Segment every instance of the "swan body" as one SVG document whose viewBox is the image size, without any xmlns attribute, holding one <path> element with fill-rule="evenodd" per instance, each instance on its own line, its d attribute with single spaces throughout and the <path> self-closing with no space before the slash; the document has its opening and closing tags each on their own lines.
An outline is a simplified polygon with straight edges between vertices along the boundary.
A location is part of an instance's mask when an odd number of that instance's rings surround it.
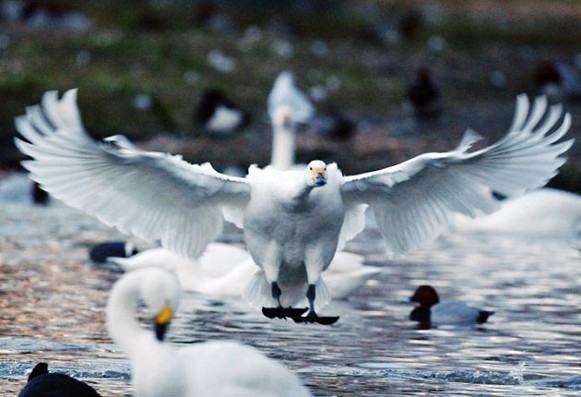
<svg viewBox="0 0 581 397">
<path fill-rule="evenodd" d="M 228 244 L 218 243 L 211 243 L 199 259 L 195 260 L 178 256 L 163 248 L 152 248 L 129 257 L 119 256 L 109 257 L 108 261 L 117 264 L 127 272 L 145 267 L 161 267 L 176 274 L 184 290 L 219 296 L 242 296 L 246 286 L 258 270 L 257 266 L 246 250 Z M 347 299 L 370 278 L 380 273 L 381 269 L 377 267 L 363 265 L 363 256 L 356 254 L 342 251 L 336 253 L 328 269 L 321 275 L 327 285 L 332 299 Z"/>
<path fill-rule="evenodd" d="M 154 266 L 158 263 L 165 268 L 171 268 L 178 276 L 184 289 L 210 294 L 225 295 L 241 295 L 246 284 L 250 281 L 257 268 L 247 252 L 241 249 L 218 243 L 211 243 L 198 260 L 191 260 L 177 256 L 164 249 L 155 249 L 128 259 L 112 257 L 111 261 L 128 270 L 145 266 Z M 295 147 L 296 125 L 310 121 L 315 110 L 306 95 L 294 85 L 294 78 L 290 72 L 281 72 L 277 78 L 269 95 L 268 108 L 273 127 L 273 145 L 271 167 L 283 171 L 291 169 L 304 169 L 304 165 L 295 166 Z M 379 272 L 378 268 L 362 266 L 363 257 L 353 254 L 338 252 L 325 273 L 325 281 L 329 284 L 330 296 L 334 299 L 345 299 L 368 279 Z M 233 258 L 232 253 L 237 250 L 243 252 L 242 257 Z M 217 272 L 215 268 L 224 266 L 228 268 Z M 299 295 L 304 296 L 304 290 L 299 290 Z M 254 304 L 259 305 L 255 300 Z"/>
<path fill-rule="evenodd" d="M 221 232 L 224 219 L 244 228 L 245 241 L 252 258 L 261 270 L 250 283 L 248 297 L 260 294 L 265 301 L 276 302 L 265 314 L 269 317 L 291 317 L 298 321 L 316 321 L 315 300 L 317 296 L 324 302 L 326 288 L 320 277 L 338 250 L 363 229 L 365 222 L 364 210 L 368 205 L 372 210 L 389 254 L 400 254 L 431 241 L 452 224 L 454 214 L 461 213 L 472 217 L 497 210 L 497 202 L 491 197 L 493 191 L 510 196 L 543 186 L 565 161 L 561 156 L 573 144 L 573 140 L 558 142 L 571 126 L 570 114 L 563 116 L 561 106 L 552 106 L 548 111 L 546 98 L 537 98 L 531 109 L 527 96 L 518 96 L 515 117 L 508 133 L 496 143 L 475 151 L 468 151 L 479 136 L 469 129 L 456 149 L 443 153 L 425 153 L 395 166 L 354 176 L 343 176 L 337 165 L 315 160 L 301 171 L 251 167 L 246 178 L 228 176 L 215 171 L 210 164 L 195 165 L 169 154 L 142 151 L 130 145 L 114 145 L 93 140 L 84 129 L 76 103 L 76 90 L 70 90 L 60 99 L 55 91 L 45 93 L 40 105 L 27 108 L 27 114 L 16 118 L 16 127 L 27 141 L 15 138 L 16 147 L 33 159 L 23 162 L 31 177 L 53 196 L 96 217 L 108 225 L 147 240 L 160 241 L 162 246 L 181 256 L 197 258 Z M 286 310 L 305 290 L 309 305 L 307 317 Z"/>
<path fill-rule="evenodd" d="M 136 270 L 125 274 L 113 287 L 107 305 L 107 324 L 110 336 L 116 344 L 130 359 L 134 394 L 143 397 L 194 396 L 238 396 L 273 397 L 277 396 L 304 397 L 311 395 L 296 376 L 281 364 L 265 356 L 257 350 L 234 341 L 218 341 L 199 343 L 178 350 L 163 341 L 167 327 L 171 321 L 180 299 L 180 285 L 174 275 L 159 267 Z M 155 331 L 144 329 L 136 319 L 138 304 L 142 299 L 154 319 Z"/>
<path fill-rule="evenodd" d="M 132 271 L 147 267 L 160 267 L 176 274 L 183 290 L 197 292 L 212 295 L 241 296 L 245 286 L 250 280 L 254 272 L 258 270 L 247 251 L 237 247 L 220 243 L 211 243 L 199 259 L 193 259 L 181 257 L 162 247 L 149 249 L 127 258 L 119 257 L 110 257 L 108 261 L 117 264 L 126 271 Z"/>
<path fill-rule="evenodd" d="M 505 235 L 514 235 L 530 237 L 559 238 L 578 238 L 581 234 L 581 195 L 549 188 L 543 188 L 535 190 L 518 197 L 505 200 L 500 203 L 500 209 L 489 215 L 474 219 L 459 215 L 455 220 L 453 228 L 454 232 Z"/>
<path fill-rule="evenodd" d="M 410 301 L 420 304 L 410 314 L 410 319 L 414 321 L 418 321 L 422 327 L 426 328 L 435 327 L 442 325 L 456 325 L 465 326 L 485 323 L 494 312 L 484 310 L 470 306 L 462 302 L 445 301 L 441 302 L 436 291 L 432 286 L 427 285 L 423 285 L 418 287 L 410 298 Z"/>
</svg>

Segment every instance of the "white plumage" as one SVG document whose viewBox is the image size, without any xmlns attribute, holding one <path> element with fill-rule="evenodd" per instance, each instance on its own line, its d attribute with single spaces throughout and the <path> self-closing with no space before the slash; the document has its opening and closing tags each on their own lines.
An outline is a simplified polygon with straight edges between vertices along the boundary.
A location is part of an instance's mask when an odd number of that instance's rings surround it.
<svg viewBox="0 0 581 397">
<path fill-rule="evenodd" d="M 371 207 L 389 253 L 398 254 L 422 245 L 450 226 L 455 212 L 473 216 L 494 211 L 497 205 L 490 192 L 494 191 L 510 196 L 544 185 L 554 175 L 565 160 L 559 157 L 573 144 L 573 140 L 557 143 L 571 125 L 570 115 L 566 114 L 557 128 L 563 110 L 555 105 L 547 112 L 547 101 L 539 97 L 530 111 L 527 96 L 518 96 L 514 122 L 507 135 L 494 144 L 472 152 L 467 151 L 479 136 L 469 129 L 457 149 L 444 153 L 426 153 L 395 166 L 359 175 L 344 177 L 336 165 L 314 160 L 304 171 L 287 171 L 251 166 L 246 178 L 232 177 L 217 172 L 209 164 L 193 165 L 176 156 L 139 150 L 126 145 L 120 147 L 94 141 L 84 130 L 76 104 L 76 90 L 70 90 L 59 100 L 57 92 L 46 92 L 40 105 L 27 108 L 27 114 L 16 118 L 17 129 L 29 142 L 16 138 L 17 148 L 34 159 L 23 163 L 34 180 L 55 197 L 98 218 L 108 225 L 149 240 L 160 240 L 163 246 L 179 255 L 195 258 L 221 233 L 223 218 L 244 228 L 245 241 L 250 253 L 262 272 L 252 284 L 256 293 L 270 289 L 271 295 L 262 297 L 281 309 L 278 314 L 286 313 L 280 306 L 294 305 L 301 289 L 310 301 L 309 321 L 316 321 L 314 302 L 317 291 L 324 294 L 325 288 L 319 276 L 329 265 L 336 251 L 364 228 L 364 206 Z"/>
<path fill-rule="evenodd" d="M 271 166 L 279 170 L 289 170 L 295 163 L 295 141 L 296 129 L 298 125 L 307 123 L 313 118 L 315 111 L 313 106 L 306 95 L 295 86 L 293 74 L 285 70 L 278 75 L 269 94 L 267 102 L 268 112 L 271 120 L 273 131 L 273 140 L 272 149 Z"/>
<path fill-rule="evenodd" d="M 292 112 L 292 123 L 305 123 L 311 120 L 315 113 L 315 109 L 306 95 L 296 87 L 294 77 L 292 73 L 288 71 L 283 71 L 277 76 L 267 100 L 268 111 L 271 119 L 276 119 L 276 111 L 282 107 L 288 107 Z"/>
<path fill-rule="evenodd" d="M 557 238 L 569 238 L 573 239 L 581 237 L 581 196 L 574 193 L 548 188 L 542 188 L 527 193 L 521 196 L 501 201 L 499 210 L 489 215 L 473 219 L 458 214 L 454 221 L 453 231 L 460 233 L 470 233 L 500 235 L 510 235 L 522 237 Z"/>
<path fill-rule="evenodd" d="M 258 270 L 257 266 L 247 251 L 238 247 L 221 243 L 210 243 L 199 259 L 183 258 L 161 247 L 146 250 L 129 257 L 110 257 L 108 261 L 119 265 L 126 271 L 131 271 L 145 267 L 161 267 L 176 274 L 184 290 L 198 292 L 211 295 L 234 296 L 242 296 L 246 286 Z M 327 285 L 332 299 L 347 299 L 371 277 L 380 273 L 381 268 L 363 265 L 364 258 L 360 255 L 346 252 L 337 252 L 328 269 L 323 273 L 322 277 Z"/>
<path fill-rule="evenodd" d="M 229 135 L 241 125 L 244 123 L 244 115 L 241 110 L 227 107 L 219 104 L 215 109 L 214 114 L 210 120 L 206 123 L 205 128 L 212 133 L 218 135 Z"/>
<path fill-rule="evenodd" d="M 217 341 L 198 343 L 178 350 L 162 341 L 167 327 L 179 303 L 180 293 L 179 283 L 173 274 L 159 268 L 146 268 L 127 273 L 116 283 L 111 292 L 107 307 L 107 324 L 110 336 L 121 350 L 129 357 L 131 363 L 133 394 L 142 397 L 196 396 L 281 397 L 306 397 L 311 395 L 296 376 L 281 364 L 265 356 L 257 350 L 234 341 Z M 145 330 L 136 319 L 137 307 L 142 298 L 155 322 L 155 330 Z"/>
<path fill-rule="evenodd" d="M 220 243 L 211 243 L 197 260 L 181 257 L 163 248 L 150 249 L 131 257 L 110 258 L 109 261 L 117 264 L 127 271 L 143 267 L 158 266 L 175 272 L 185 290 L 193 291 L 213 295 L 243 295 L 246 286 L 258 269 L 248 252 L 241 248 Z M 304 169 L 305 165 L 295 165 L 295 141 L 297 124 L 308 122 L 314 112 L 313 107 L 307 97 L 294 84 L 294 80 L 290 72 L 282 72 L 277 78 L 269 95 L 268 103 L 269 113 L 272 117 L 273 139 L 272 160 L 270 166 L 278 170 Z M 324 275 L 332 299 L 346 299 L 371 277 L 380 273 L 380 268 L 363 265 L 363 257 L 354 253 L 337 252 Z M 255 297 L 252 303 L 259 308 L 263 301 L 260 294 L 249 294 Z M 317 306 L 321 306 L 325 303 L 319 297 Z M 304 293 L 299 291 L 300 297 L 304 297 Z"/>
</svg>

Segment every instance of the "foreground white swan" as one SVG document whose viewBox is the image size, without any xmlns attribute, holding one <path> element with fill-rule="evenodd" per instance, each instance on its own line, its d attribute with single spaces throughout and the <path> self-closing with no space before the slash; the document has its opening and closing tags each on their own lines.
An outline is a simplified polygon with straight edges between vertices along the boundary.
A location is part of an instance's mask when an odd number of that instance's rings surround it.
<svg viewBox="0 0 581 397">
<path fill-rule="evenodd" d="M 160 266 L 176 273 L 183 289 L 213 295 L 242 295 L 246 286 L 258 269 L 248 253 L 241 248 L 220 243 L 210 243 L 200 258 L 195 260 L 178 256 L 163 248 L 151 249 L 130 257 L 113 257 L 108 260 L 117 264 L 127 271 L 150 266 Z M 267 105 L 273 128 L 273 141 L 271 167 L 282 171 L 295 167 L 295 142 L 297 125 L 308 122 L 314 113 L 314 109 L 307 96 L 296 87 L 291 73 L 286 71 L 279 74 L 269 95 Z M 363 265 L 363 257 L 354 253 L 337 252 L 329 267 L 324 273 L 324 280 L 328 285 L 331 299 L 346 299 L 371 277 L 380 273 L 380 268 Z M 260 306 L 261 300 L 250 303 Z M 324 304 L 319 298 L 318 305 Z"/>
<path fill-rule="evenodd" d="M 544 188 L 529 192 L 519 197 L 503 200 L 500 204 L 500 209 L 492 214 L 479 218 L 471 219 L 459 214 L 454 222 L 453 231 L 463 233 L 470 233 L 504 235 L 510 234 L 527 237 L 562 238 L 578 238 L 581 234 L 581 195 L 549 188 Z"/>
<path fill-rule="evenodd" d="M 161 267 L 176 274 L 183 289 L 213 295 L 242 296 L 246 286 L 258 269 L 248 252 L 241 248 L 223 243 L 211 243 L 197 260 L 181 257 L 163 248 L 148 249 L 130 257 L 110 257 L 107 261 L 120 265 L 126 272 L 145 267 Z M 371 266 L 365 266 L 361 255 L 345 252 L 337 252 L 328 269 L 324 271 L 322 277 L 328 287 L 331 299 L 347 299 L 370 278 L 380 273 L 382 269 Z"/>
<path fill-rule="evenodd" d="M 234 341 L 218 341 L 199 343 L 177 350 L 170 345 L 162 342 L 167 328 L 177 307 L 180 297 L 180 286 L 174 275 L 160 268 L 145 268 L 125 274 L 112 289 L 107 306 L 107 324 L 110 336 L 118 347 L 128 356 L 131 362 L 133 394 L 140 397 L 201 396 L 305 397 L 311 395 L 296 376 L 281 364 L 265 356 L 257 350 Z M 136 319 L 137 310 L 140 299 L 144 301 L 154 322 L 155 329 L 145 330 Z"/>
<path fill-rule="evenodd" d="M 398 254 L 422 245 L 450 226 L 455 212 L 473 216 L 494 211 L 498 206 L 490 191 L 510 196 L 544 185 L 564 162 L 559 156 L 573 144 L 573 140 L 556 143 L 567 131 L 572 121 L 567 113 L 560 126 L 553 130 L 562 113 L 560 106 L 553 106 L 544 118 L 548 106 L 544 98 L 537 98 L 529 115 L 529 102 L 526 96 L 519 96 L 514 121 L 507 135 L 493 145 L 471 152 L 467 151 L 479 137 L 475 132 L 468 130 L 457 149 L 444 153 L 427 153 L 389 168 L 345 178 L 335 164 L 313 161 L 302 171 L 287 171 L 251 166 L 245 179 L 217 173 L 209 164 L 193 165 L 169 154 L 142 151 L 120 140 L 96 143 L 84 130 L 76 104 L 76 90 L 70 90 L 60 99 L 55 91 L 44 93 L 41 105 L 27 108 L 27 115 L 16 117 L 16 127 L 29 143 L 15 137 L 16 146 L 34 160 L 22 162 L 34 180 L 55 197 L 98 218 L 106 224 L 145 239 L 161 241 L 161 245 L 179 255 L 195 258 L 221 233 L 224 219 L 243 227 L 246 244 L 254 260 L 261 269 L 250 283 L 249 291 L 264 301 L 263 313 L 269 317 L 289 316 L 298 321 L 335 322 L 339 317 L 319 318 L 315 312 L 315 297 L 327 295 L 326 288 L 320 277 L 338 250 L 364 227 L 364 204 L 371 206 L 389 253 Z M 288 308 L 306 295 L 310 303 L 307 317 L 300 316 L 307 310 Z"/>
</svg>

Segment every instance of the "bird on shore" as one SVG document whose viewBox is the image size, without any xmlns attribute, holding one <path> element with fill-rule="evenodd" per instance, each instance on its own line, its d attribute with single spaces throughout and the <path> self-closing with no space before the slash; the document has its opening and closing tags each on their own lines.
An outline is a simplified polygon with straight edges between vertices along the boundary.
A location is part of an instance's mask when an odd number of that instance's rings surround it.
<svg viewBox="0 0 581 397">
<path fill-rule="evenodd" d="M 422 67 L 417 70 L 413 80 L 408 86 L 404 103 L 404 107 L 409 108 L 409 111 L 413 114 L 416 119 L 425 121 L 432 120 L 436 120 L 440 115 L 442 111 L 442 101 L 440 91 L 433 81 L 432 74 L 428 68 Z"/>
<path fill-rule="evenodd" d="M 68 375 L 60 373 L 53 373 L 49 372 L 47 363 L 41 362 L 36 365 L 31 372 L 28 378 L 28 382 L 18 395 L 18 397 L 48 397 L 52 396 L 65 397 L 100 397 L 96 390 L 87 384 Z"/>
<path fill-rule="evenodd" d="M 226 137 L 242 130 L 250 124 L 250 117 L 248 113 L 237 106 L 227 98 L 225 93 L 217 88 L 205 91 L 198 104 L 196 111 L 196 117 L 197 123 L 203 127 L 211 136 L 218 137 Z"/>
<path fill-rule="evenodd" d="M 157 267 L 140 269 L 125 274 L 113 287 L 107 305 L 107 325 L 110 336 L 131 362 L 131 376 L 134 395 L 142 397 L 198 396 L 308 397 L 312 395 L 295 374 L 278 362 L 267 357 L 255 348 L 233 341 L 223 340 L 192 344 L 178 350 L 163 340 L 179 304 L 181 289 L 178 281 L 172 273 Z M 139 305 L 143 301 L 154 326 L 150 329 L 144 329 L 136 317 Z"/>
<path fill-rule="evenodd" d="M 527 96 L 519 96 L 513 123 L 507 134 L 496 143 L 474 151 L 469 149 L 481 136 L 469 129 L 456 149 L 442 153 L 426 153 L 394 166 L 354 176 L 344 176 L 336 164 L 313 160 L 302 170 L 281 171 L 271 167 L 250 166 L 247 177 L 232 177 L 215 171 L 210 164 L 190 164 L 180 157 L 164 153 L 143 151 L 129 145 L 113 146 L 95 141 L 84 129 L 76 103 L 76 90 L 70 90 L 60 100 L 55 90 L 45 93 L 39 106 L 27 107 L 27 114 L 16 118 L 16 128 L 26 140 L 15 138 L 16 147 L 33 159 L 23 162 L 31 177 L 55 197 L 96 217 L 106 224 L 150 241 L 160 241 L 162 246 L 181 256 L 197 258 L 221 232 L 224 219 L 243 228 L 246 245 L 259 270 L 249 284 L 249 290 L 263 301 L 263 314 L 270 318 L 291 318 L 296 321 L 333 324 L 339 316 L 318 316 L 316 300 L 327 301 L 329 294 L 321 276 L 337 252 L 365 226 L 364 210 L 368 205 L 373 211 L 388 254 L 400 254 L 429 242 L 450 226 L 456 213 L 474 216 L 492 212 L 499 207 L 491 192 L 497 192 L 510 197 L 544 185 L 565 161 L 561 155 L 571 147 L 573 140 L 558 142 L 567 132 L 571 123 L 570 114 L 563 116 L 561 107 L 553 106 L 547 112 L 547 100 L 538 97 L 531 109 Z M 291 307 L 306 296 L 309 308 Z"/>
<path fill-rule="evenodd" d="M 534 80 L 535 88 L 540 94 L 548 96 L 552 101 L 565 101 L 578 104 L 581 100 L 581 70 L 574 65 L 563 61 L 544 61 L 537 66 L 534 75 Z"/>
<path fill-rule="evenodd" d="M 442 325 L 473 325 L 485 323 L 494 312 L 472 307 L 462 302 L 440 301 L 439 297 L 435 289 L 429 285 L 421 285 L 416 289 L 414 293 L 410 298 L 410 302 L 415 302 L 420 304 L 410 312 L 410 320 L 419 322 L 421 328 L 427 328 L 436 327 Z"/>
</svg>

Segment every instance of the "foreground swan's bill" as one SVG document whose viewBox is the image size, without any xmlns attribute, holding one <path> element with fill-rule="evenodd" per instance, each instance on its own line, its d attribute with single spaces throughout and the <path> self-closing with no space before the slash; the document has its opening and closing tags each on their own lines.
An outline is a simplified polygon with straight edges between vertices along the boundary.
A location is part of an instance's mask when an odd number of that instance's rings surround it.
<svg viewBox="0 0 581 397">
<path fill-rule="evenodd" d="M 60 373 L 50 373 L 48 370 L 48 363 L 40 362 L 32 370 L 28 378 L 28 382 L 18 395 L 18 397 L 43 397 L 47 396 L 70 397 L 100 397 L 96 390 L 85 382 L 78 380 L 68 375 Z"/>
<path fill-rule="evenodd" d="M 165 333 L 179 302 L 180 288 L 178 281 L 173 274 L 159 268 L 146 268 L 127 273 L 116 283 L 111 292 L 107 306 L 107 324 L 110 336 L 116 344 L 131 360 L 134 395 L 144 397 L 188 396 L 239 396 L 272 397 L 276 396 L 303 397 L 311 395 L 296 376 L 281 364 L 265 356 L 256 349 L 231 341 L 219 341 L 199 343 L 178 350 L 163 341 Z M 154 323 L 154 329 L 145 330 L 136 319 L 140 299 L 145 303 Z"/>
<path fill-rule="evenodd" d="M 16 127 L 27 141 L 15 138 L 17 148 L 34 159 L 22 162 L 34 180 L 55 197 L 98 218 L 106 224 L 145 239 L 161 241 L 162 246 L 181 256 L 196 258 L 222 232 L 223 218 L 244 228 L 245 241 L 252 258 L 261 269 L 249 284 L 247 296 L 252 300 L 263 302 L 267 317 L 291 317 L 298 321 L 334 322 L 338 317 L 318 318 L 315 305 L 328 300 L 328 291 L 319 276 L 329 265 L 336 251 L 364 228 L 364 204 L 371 206 L 389 253 L 398 254 L 422 245 L 450 226 L 455 212 L 471 216 L 494 211 L 497 206 L 491 191 L 510 196 L 544 185 L 565 161 L 560 156 L 573 144 L 573 140 L 557 143 L 571 125 L 570 115 L 563 116 L 560 106 L 552 106 L 548 112 L 545 98 L 538 98 L 530 110 L 527 96 L 518 96 L 514 122 L 507 135 L 491 146 L 470 152 L 470 147 L 479 138 L 475 132 L 468 130 L 457 149 L 444 153 L 426 153 L 395 166 L 355 176 L 343 176 L 336 165 L 313 160 L 303 171 L 287 171 L 251 166 L 246 178 L 232 177 L 216 172 L 210 164 L 192 165 L 179 156 L 139 150 L 123 137 L 115 137 L 103 142 L 96 142 L 85 132 L 76 104 L 76 90 L 70 90 L 60 100 L 54 90 L 45 94 L 40 105 L 27 108 L 27 114 L 16 118 Z M 309 303 L 308 315 L 300 315 L 307 310 L 289 308 L 306 295 Z"/>
<path fill-rule="evenodd" d="M 435 289 L 429 285 L 421 285 L 416 289 L 414 293 L 410 298 L 410 302 L 415 302 L 419 304 L 410 314 L 410 319 L 418 322 L 422 328 L 436 327 L 442 325 L 472 325 L 485 323 L 494 312 L 481 309 L 469 306 L 462 302 L 445 301 L 441 302 Z"/>
</svg>

